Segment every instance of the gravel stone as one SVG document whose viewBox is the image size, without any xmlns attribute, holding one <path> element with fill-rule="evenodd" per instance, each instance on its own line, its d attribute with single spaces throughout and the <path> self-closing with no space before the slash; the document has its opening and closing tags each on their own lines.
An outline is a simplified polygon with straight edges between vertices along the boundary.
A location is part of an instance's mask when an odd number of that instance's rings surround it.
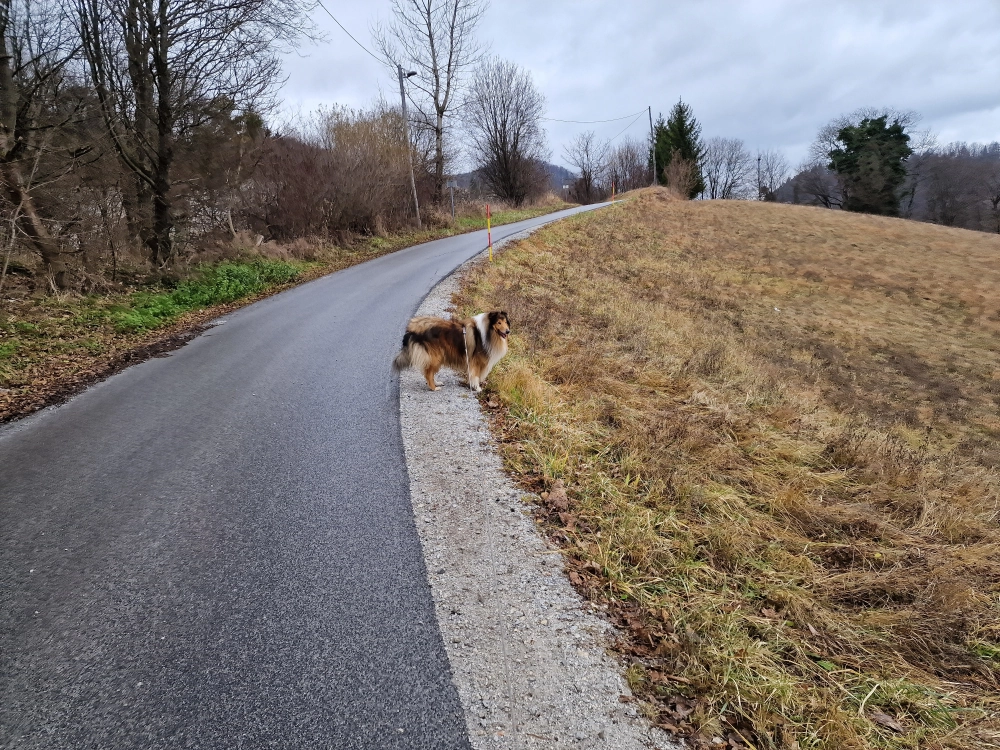
<svg viewBox="0 0 1000 750">
<path fill-rule="evenodd" d="M 622 677 L 623 666 L 608 650 L 614 627 L 578 595 L 565 576 L 561 554 L 537 530 L 531 514 L 533 497 L 516 488 L 504 472 L 479 404 L 455 373 L 445 370 L 438 375 L 439 391 L 430 392 L 420 374 L 408 369 L 400 378 L 400 409 L 411 496 L 438 619 L 474 749 L 483 750 L 534 748 L 676 749 L 685 746 L 637 715 L 636 704 L 620 702 L 619 697 L 632 695 Z M 416 314 L 446 316 L 466 264 L 432 290 Z"/>
</svg>

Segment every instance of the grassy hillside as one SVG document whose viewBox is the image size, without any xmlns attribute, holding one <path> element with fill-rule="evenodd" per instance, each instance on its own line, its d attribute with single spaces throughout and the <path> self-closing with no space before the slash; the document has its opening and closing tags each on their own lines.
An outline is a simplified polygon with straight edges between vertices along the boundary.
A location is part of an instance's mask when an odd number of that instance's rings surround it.
<svg viewBox="0 0 1000 750">
<path fill-rule="evenodd" d="M 652 189 L 608 210 L 581 216 L 537 233 L 471 275 L 456 304 L 465 311 L 506 308 L 514 323 L 513 352 L 501 366 L 487 395 L 507 466 L 526 487 L 546 492 L 541 521 L 568 554 L 574 582 L 592 598 L 604 601 L 627 630 L 628 679 L 655 720 L 707 744 L 720 737 L 733 748 L 1000 748 L 1000 337 L 1000 236 L 812 208 L 741 202 L 681 202 Z"/>
</svg>

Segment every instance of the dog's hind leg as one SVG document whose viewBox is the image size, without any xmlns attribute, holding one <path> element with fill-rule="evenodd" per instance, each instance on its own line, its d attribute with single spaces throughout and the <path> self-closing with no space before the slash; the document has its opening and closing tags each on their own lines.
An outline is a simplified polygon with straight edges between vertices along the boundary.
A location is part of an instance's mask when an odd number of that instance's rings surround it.
<svg viewBox="0 0 1000 750">
<path fill-rule="evenodd" d="M 433 365 L 425 367 L 424 371 L 424 375 L 430 390 L 433 391 L 438 390 L 435 382 L 435 376 L 439 368 L 435 368 Z"/>
</svg>

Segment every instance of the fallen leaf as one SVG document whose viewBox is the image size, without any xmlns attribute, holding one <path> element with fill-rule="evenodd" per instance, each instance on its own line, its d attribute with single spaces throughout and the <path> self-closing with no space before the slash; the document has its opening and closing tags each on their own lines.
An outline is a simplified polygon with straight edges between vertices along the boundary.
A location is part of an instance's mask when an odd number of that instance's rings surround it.
<svg viewBox="0 0 1000 750">
<path fill-rule="evenodd" d="M 872 711 L 870 714 L 871 719 L 876 723 L 888 728 L 899 733 L 905 733 L 904 727 L 892 717 L 884 713 L 877 711 Z"/>
<path fill-rule="evenodd" d="M 560 479 L 555 481 L 550 491 L 547 501 L 549 506 L 558 511 L 566 511 L 569 507 L 569 503 L 563 480 Z"/>
<path fill-rule="evenodd" d="M 675 705 L 674 712 L 678 718 L 685 718 L 694 712 L 695 708 L 695 703 L 685 700 L 678 700 Z"/>
<path fill-rule="evenodd" d="M 813 636 L 818 636 L 819 634 L 817 630 L 810 624 L 807 625 L 808 629 Z"/>
</svg>

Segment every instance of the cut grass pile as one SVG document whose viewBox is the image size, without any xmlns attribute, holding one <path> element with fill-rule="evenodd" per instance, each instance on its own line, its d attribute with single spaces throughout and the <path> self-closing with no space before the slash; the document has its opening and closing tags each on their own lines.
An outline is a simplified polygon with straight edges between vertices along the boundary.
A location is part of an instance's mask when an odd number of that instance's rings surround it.
<svg viewBox="0 0 1000 750">
<path fill-rule="evenodd" d="M 513 318 L 512 352 L 493 375 L 494 425 L 507 467 L 527 488 L 546 492 L 540 519 L 568 556 L 572 579 L 587 595 L 606 602 L 629 634 L 622 646 L 631 665 L 625 675 L 655 721 L 706 746 L 719 739 L 732 748 L 1000 748 L 1000 418 L 1000 237 L 892 219 L 762 203 L 676 201 L 660 190 L 646 190 L 617 206 L 547 227 L 471 273 L 455 303 L 462 312 L 505 308 Z"/>
</svg>

